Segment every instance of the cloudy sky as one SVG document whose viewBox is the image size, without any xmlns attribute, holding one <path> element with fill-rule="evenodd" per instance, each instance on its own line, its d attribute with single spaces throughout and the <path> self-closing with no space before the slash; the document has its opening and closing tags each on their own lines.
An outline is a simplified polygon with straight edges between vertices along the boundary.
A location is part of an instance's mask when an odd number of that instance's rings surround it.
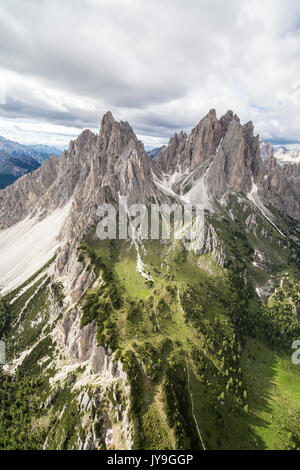
<svg viewBox="0 0 300 470">
<path fill-rule="evenodd" d="M 285 142 L 300 145 L 300 0 L 38 0 L 0 0 L 0 135 L 28 143 L 43 143 L 64 145 L 86 127 L 98 131 L 100 118 L 104 112 L 111 109 L 116 119 L 128 120 L 145 145 L 156 145 L 167 142 L 174 131 L 193 127 L 210 108 L 215 108 L 219 116 L 229 109 L 233 109 L 243 121 L 253 120 L 257 133 L 274 143 Z"/>
</svg>

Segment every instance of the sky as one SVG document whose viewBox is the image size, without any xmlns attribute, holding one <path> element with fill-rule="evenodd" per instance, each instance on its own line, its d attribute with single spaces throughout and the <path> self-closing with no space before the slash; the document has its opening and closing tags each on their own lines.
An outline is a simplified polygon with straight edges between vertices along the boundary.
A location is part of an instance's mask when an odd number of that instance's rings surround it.
<svg viewBox="0 0 300 470">
<path fill-rule="evenodd" d="M 0 135 L 28 144 L 41 143 L 63 147 L 87 127 L 98 133 L 102 115 L 110 109 L 116 119 L 128 121 L 145 145 L 156 146 L 166 143 L 175 131 L 183 129 L 189 132 L 211 108 L 215 108 L 219 117 L 231 108 L 243 122 L 253 121 L 257 133 L 274 144 L 285 143 L 300 147 L 300 0 L 41 0 L 0 0 Z"/>
</svg>

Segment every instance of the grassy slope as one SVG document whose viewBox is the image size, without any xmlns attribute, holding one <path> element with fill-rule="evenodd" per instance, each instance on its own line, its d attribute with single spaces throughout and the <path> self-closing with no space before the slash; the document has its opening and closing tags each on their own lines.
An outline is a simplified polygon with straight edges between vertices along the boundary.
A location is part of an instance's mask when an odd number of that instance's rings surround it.
<svg viewBox="0 0 300 470">
<path fill-rule="evenodd" d="M 218 385 L 217 371 L 220 366 L 219 359 L 208 353 L 204 338 L 191 323 L 186 323 L 180 302 L 178 293 L 189 283 L 205 282 L 212 278 L 222 280 L 223 273 L 208 254 L 197 259 L 192 253 L 183 255 L 179 245 L 174 248 L 148 243 L 143 259 L 154 281 L 154 287 L 148 287 L 144 279 L 136 270 L 136 254 L 134 249 L 121 244 L 114 251 L 114 259 L 108 255 L 107 246 L 96 241 L 91 245 L 101 259 L 107 262 L 116 274 L 122 288 L 125 304 L 118 314 L 118 325 L 120 336 L 120 350 L 131 350 L 136 354 L 142 371 L 143 391 L 140 426 L 143 448 L 175 448 L 174 430 L 167 423 L 162 385 L 167 367 L 170 363 L 172 355 L 160 353 L 163 363 L 155 380 L 151 380 L 148 375 L 150 368 L 146 366 L 147 360 L 139 350 L 149 341 L 159 351 L 161 342 L 166 338 L 171 339 L 173 346 L 173 353 L 186 354 L 188 358 L 191 378 L 191 390 L 194 400 L 196 418 L 207 448 L 240 448 L 244 449 L 259 448 L 292 448 L 299 445 L 298 440 L 299 426 L 292 423 L 292 417 L 300 413 L 300 377 L 298 368 L 292 365 L 289 358 L 278 355 L 252 339 L 248 340 L 240 363 L 248 393 L 249 412 L 233 413 L 229 404 L 231 398 L 225 396 L 224 405 L 217 398 L 215 389 Z M 203 385 L 195 362 L 190 358 L 194 346 L 204 353 L 210 364 L 211 386 Z M 217 294 L 210 302 L 205 314 L 205 321 L 212 323 L 218 318 L 226 331 L 229 321 L 224 312 L 224 306 Z M 133 322 L 126 319 L 126 304 L 129 299 L 140 303 L 140 314 Z M 168 307 L 165 312 L 158 312 L 158 303 L 163 298 Z M 168 290 L 170 286 L 175 290 L 172 294 Z"/>
<path fill-rule="evenodd" d="M 186 320 L 180 297 L 187 285 L 208 285 L 212 279 L 218 288 L 213 296 L 208 297 L 205 287 L 199 297 L 199 305 L 203 305 L 202 322 L 213 329 L 216 319 L 224 336 L 233 329 L 228 317 L 220 289 L 227 295 L 223 272 L 209 254 L 197 258 L 191 252 L 185 253 L 178 244 L 171 247 L 155 242 L 145 243 L 145 251 L 141 250 L 142 257 L 155 284 L 150 287 L 136 269 L 136 253 L 134 248 L 122 242 L 91 242 L 87 245 L 114 275 L 123 299 L 123 304 L 111 313 L 117 327 L 119 348 L 120 352 L 132 351 L 138 360 L 141 386 L 140 411 L 134 415 L 138 433 L 137 446 L 148 449 L 165 449 L 179 447 L 175 427 L 168 422 L 164 388 L 168 367 L 173 370 L 175 378 L 187 383 L 186 357 L 190 373 L 190 390 L 195 404 L 195 416 L 207 448 L 280 449 L 300 447 L 299 419 L 300 415 L 300 381 L 299 368 L 292 365 L 289 357 L 275 353 L 258 341 L 248 338 L 240 363 L 243 375 L 243 387 L 247 388 L 249 411 L 232 412 L 232 395 L 226 392 L 223 400 L 218 397 L 224 383 L 219 355 L 208 347 L 206 336 L 200 333 L 193 323 Z M 16 319 L 27 301 L 33 295 L 32 301 L 22 314 L 23 331 L 15 327 L 10 330 L 7 340 L 16 342 L 16 353 L 33 345 L 46 323 L 47 315 L 47 289 L 46 278 L 41 278 L 26 291 L 12 304 L 12 319 Z M 193 357 L 194 348 L 202 353 L 207 364 L 206 381 L 204 381 L 198 364 Z M 197 437 L 193 443 L 187 432 L 184 447 L 202 448 Z M 196 427 L 191 415 L 191 407 L 189 402 L 188 407 L 190 434 L 196 436 Z M 278 260 L 286 271 L 284 250 L 277 250 Z M 133 301 L 136 307 L 136 315 L 128 320 L 128 309 Z M 32 361 L 39 352 L 38 347 L 26 365 L 28 373 L 32 371 Z M 271 257 L 275 246 L 264 247 L 262 242 L 261 249 Z M 246 248 L 242 240 L 240 247 L 243 256 L 251 265 L 251 257 L 244 256 Z M 41 392 L 47 396 L 47 386 L 42 380 Z M 253 278 L 259 283 L 258 270 L 253 269 Z M 47 418 L 43 415 L 36 418 L 42 422 Z"/>
<path fill-rule="evenodd" d="M 246 378 L 250 393 L 249 398 L 250 409 L 252 410 L 251 417 L 251 427 L 262 443 L 264 448 L 274 450 L 299 448 L 300 439 L 299 430 L 300 404 L 300 380 L 299 367 L 292 364 L 290 357 L 283 355 L 279 355 L 271 351 L 260 342 L 253 339 L 249 339 L 242 359 L 243 369 L 245 370 Z"/>
</svg>

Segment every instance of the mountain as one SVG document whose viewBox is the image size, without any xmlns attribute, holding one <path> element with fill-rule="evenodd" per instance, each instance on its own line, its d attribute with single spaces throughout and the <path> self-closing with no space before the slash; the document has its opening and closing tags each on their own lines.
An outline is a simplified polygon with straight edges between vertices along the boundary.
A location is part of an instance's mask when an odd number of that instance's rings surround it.
<svg viewBox="0 0 300 470">
<path fill-rule="evenodd" d="M 28 153 L 31 153 L 34 159 L 41 163 L 51 155 L 60 156 L 62 152 L 61 150 L 53 146 L 43 145 L 39 144 L 36 144 L 32 145 L 26 146 L 28 150 Z"/>
<path fill-rule="evenodd" d="M 28 156 L 33 158 L 40 163 L 41 163 L 52 154 L 58 156 L 62 153 L 60 150 L 53 146 L 43 145 L 24 145 L 17 142 L 6 139 L 0 136 L 0 151 L 8 153 L 16 157 L 23 156 Z"/>
<path fill-rule="evenodd" d="M 159 147 L 151 148 L 147 150 L 147 154 L 151 159 L 156 157 L 164 147 L 165 146 L 163 146 Z"/>
<path fill-rule="evenodd" d="M 37 161 L 30 157 L 21 155 L 17 158 L 7 153 L 0 151 L 0 190 L 11 184 L 20 177 L 28 173 L 37 169 L 40 165 Z"/>
<path fill-rule="evenodd" d="M 260 143 L 261 154 L 262 158 L 266 158 L 269 156 L 274 156 L 279 162 L 283 164 L 287 163 L 298 164 L 300 163 L 300 150 L 290 150 L 283 146 L 281 146 L 274 148 L 271 143 L 266 144 L 261 138 Z"/>
<path fill-rule="evenodd" d="M 266 143 L 263 139 L 260 138 L 259 140 L 261 156 L 262 159 L 265 159 L 271 156 L 274 156 L 274 149 L 273 145 L 269 142 L 270 143 Z"/>
<path fill-rule="evenodd" d="M 282 162 L 285 163 L 292 163 L 299 164 L 300 162 L 300 150 L 291 150 L 287 149 L 284 147 L 277 147 L 274 156 L 277 160 Z"/>
<path fill-rule="evenodd" d="M 161 151 L 154 162 L 157 174 L 168 175 L 159 183 L 167 191 L 179 193 L 184 196 L 184 200 L 194 203 L 200 200 L 212 208 L 215 204 L 215 200 L 224 198 L 228 192 L 243 193 L 265 212 L 270 203 L 276 208 L 284 211 L 289 215 L 299 220 L 300 214 L 298 185 L 295 195 L 294 181 L 299 178 L 300 167 L 289 166 L 285 169 L 280 167 L 272 156 L 262 161 L 260 148 L 259 137 L 253 134 L 254 130 L 251 122 L 241 126 L 239 118 L 230 110 L 218 121 L 215 111 L 211 110 L 207 116 L 192 130 L 188 137 L 184 132 L 176 133 L 170 140 L 168 146 Z"/>
<path fill-rule="evenodd" d="M 8 140 L 0 136 L 0 190 L 11 184 L 23 175 L 33 171 L 39 167 L 41 163 L 51 155 L 59 156 L 62 153 L 57 148 L 45 145 L 34 145 L 30 146 L 22 145 L 16 142 Z"/>
<path fill-rule="evenodd" d="M 0 335 L 6 343 L 7 363 L 0 372 L 1 410 L 0 448 L 73 449 L 299 449 L 300 424 L 300 376 L 290 357 L 292 343 L 300 338 L 300 180 L 299 165 L 279 165 L 272 154 L 262 155 L 261 144 L 251 122 L 243 124 L 231 110 L 219 119 L 212 109 L 188 135 L 184 132 L 176 133 L 154 159 L 150 159 L 128 122 L 116 122 L 109 111 L 102 117 L 99 135 L 85 129 L 58 158 L 51 156 L 37 169 L 0 191 Z M 116 238 L 100 240 L 98 228 L 105 218 L 105 211 L 116 211 L 117 221 L 126 220 L 131 234 L 134 226 L 133 210 L 149 215 L 158 205 L 171 208 L 193 207 L 190 222 L 182 229 L 174 231 L 174 237 L 150 237 L 151 230 L 138 230 L 132 239 L 118 229 Z M 187 230 L 192 224 L 196 238 L 189 246 Z M 201 219 L 195 217 L 196 206 L 202 206 Z M 159 219 L 158 229 L 165 225 L 164 213 Z"/>
</svg>

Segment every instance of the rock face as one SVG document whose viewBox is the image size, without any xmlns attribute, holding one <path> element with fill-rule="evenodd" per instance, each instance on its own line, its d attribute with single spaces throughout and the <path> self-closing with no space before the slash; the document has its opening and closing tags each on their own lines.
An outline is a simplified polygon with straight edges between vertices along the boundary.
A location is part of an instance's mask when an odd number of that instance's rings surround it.
<svg viewBox="0 0 300 470">
<path fill-rule="evenodd" d="M 171 138 L 167 147 L 160 152 L 155 163 L 157 168 L 168 174 L 176 172 L 181 173 L 195 171 L 196 179 L 204 176 L 210 191 L 216 196 L 223 193 L 228 189 L 238 192 L 245 192 L 250 191 L 252 178 L 257 172 L 259 164 L 259 142 L 258 137 L 254 137 L 252 122 L 242 126 L 238 117 L 230 110 L 218 121 L 215 110 L 211 110 L 191 132 L 189 136 L 182 132 Z"/>
<path fill-rule="evenodd" d="M 300 219 L 300 166 L 289 164 L 280 167 L 274 157 L 268 157 L 260 166 L 257 176 L 257 182 L 259 189 L 259 195 L 266 205 L 270 203 L 275 207 L 291 216 L 299 221 Z"/>
<path fill-rule="evenodd" d="M 264 159 L 268 158 L 269 156 L 273 156 L 274 154 L 274 148 L 271 143 L 265 143 L 263 139 L 259 138 L 261 139 L 259 140 L 260 146 L 261 158 Z"/>
<path fill-rule="evenodd" d="M 35 171 L 22 177 L 12 185 L 0 191 L 0 232 L 27 218 L 42 221 L 59 208 L 69 207 L 57 238 L 64 247 L 57 259 L 57 269 L 60 275 L 70 271 L 79 282 L 69 281 L 74 299 L 80 297 L 83 288 L 90 280 L 82 273 L 76 259 L 76 245 L 97 221 L 97 206 L 103 203 L 118 203 L 119 195 L 128 197 L 128 204 L 137 203 L 166 202 L 175 199 L 182 203 L 202 204 L 205 209 L 214 210 L 217 202 L 224 199 L 229 192 L 242 193 L 261 206 L 271 204 L 295 219 L 300 220 L 300 182 L 299 165 L 280 166 L 272 156 L 262 159 L 259 137 L 255 136 L 252 122 L 242 125 L 238 117 L 230 110 L 218 120 L 215 111 L 211 110 L 188 135 L 182 131 L 174 135 L 155 159 L 151 160 L 147 155 L 143 146 L 127 122 L 116 122 L 109 111 L 103 116 L 98 136 L 88 130 L 83 131 L 75 141 L 71 141 L 68 149 L 58 158 L 51 156 Z"/>
<path fill-rule="evenodd" d="M 161 151 L 154 162 L 156 173 L 161 180 L 163 174 L 165 179 L 172 182 L 171 188 L 177 193 L 183 195 L 187 202 L 202 202 L 207 205 L 208 199 L 212 200 L 221 198 L 226 192 L 231 191 L 247 195 L 256 190 L 263 204 L 272 204 L 280 210 L 295 218 L 300 220 L 299 177 L 299 165 L 290 165 L 280 166 L 272 155 L 272 146 L 263 145 L 258 136 L 254 136 L 254 129 L 251 121 L 242 126 L 238 117 L 230 110 L 218 121 L 215 111 L 211 110 L 191 132 L 188 137 L 184 132 L 176 133 L 170 140 L 168 146 Z"/>
<path fill-rule="evenodd" d="M 141 142 L 139 142 L 129 124 L 124 122 L 117 123 L 110 112 L 102 118 L 100 135 L 96 135 L 86 129 L 75 141 L 71 141 L 68 150 L 64 152 L 60 158 L 51 157 L 36 171 L 17 181 L 14 186 L 9 187 L 0 192 L 0 230 L 7 228 L 29 215 L 43 217 L 53 210 L 64 205 L 71 200 L 73 201 L 69 219 L 64 230 L 64 236 L 72 240 L 82 236 L 85 228 L 92 223 L 96 212 L 95 205 L 106 202 L 112 202 L 118 198 L 118 194 L 128 196 L 129 202 L 146 202 L 154 195 L 155 187 L 152 181 L 152 174 L 150 161 Z"/>
<path fill-rule="evenodd" d="M 160 169 L 165 173 L 172 173 L 176 170 L 184 171 L 188 168 L 193 169 L 205 162 L 209 158 L 214 154 L 219 144 L 223 134 L 222 125 L 226 126 L 225 118 L 220 123 L 217 119 L 215 110 L 211 110 L 191 132 L 189 136 L 184 132 L 176 133 L 170 140 L 168 145 L 162 149 L 155 162 Z"/>
</svg>

